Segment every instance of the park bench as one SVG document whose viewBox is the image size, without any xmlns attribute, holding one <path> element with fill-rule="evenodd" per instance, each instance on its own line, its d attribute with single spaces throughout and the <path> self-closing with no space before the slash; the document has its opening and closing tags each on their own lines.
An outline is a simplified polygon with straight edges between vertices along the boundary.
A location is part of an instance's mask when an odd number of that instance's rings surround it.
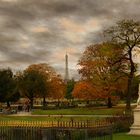
<svg viewBox="0 0 140 140">
<path fill-rule="evenodd" d="M 54 109 L 56 106 L 56 104 L 47 104 L 47 108 L 50 109 Z"/>
<path fill-rule="evenodd" d="M 47 104 L 48 107 L 56 107 L 56 105 L 54 104 Z"/>
<path fill-rule="evenodd" d="M 78 107 L 86 107 L 87 105 L 88 104 L 80 103 L 79 102 Z"/>
</svg>

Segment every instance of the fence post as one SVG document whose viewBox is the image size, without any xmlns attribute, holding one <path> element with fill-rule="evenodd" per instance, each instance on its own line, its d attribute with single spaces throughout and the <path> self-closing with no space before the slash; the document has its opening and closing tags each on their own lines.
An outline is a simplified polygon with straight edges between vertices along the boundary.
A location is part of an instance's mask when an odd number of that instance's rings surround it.
<svg viewBox="0 0 140 140">
<path fill-rule="evenodd" d="M 86 128 L 85 131 L 85 140 L 88 140 L 88 133 Z"/>
<path fill-rule="evenodd" d="M 72 128 L 73 126 L 73 120 L 71 120 L 72 124 Z"/>
<path fill-rule="evenodd" d="M 110 135 L 109 133 L 110 137 L 110 140 L 114 139 L 113 138 L 112 133 L 113 135 L 112 130 L 113 132 L 112 127 L 110 124 Z"/>
<path fill-rule="evenodd" d="M 87 128 L 89 128 L 89 121 L 87 119 Z"/>
</svg>

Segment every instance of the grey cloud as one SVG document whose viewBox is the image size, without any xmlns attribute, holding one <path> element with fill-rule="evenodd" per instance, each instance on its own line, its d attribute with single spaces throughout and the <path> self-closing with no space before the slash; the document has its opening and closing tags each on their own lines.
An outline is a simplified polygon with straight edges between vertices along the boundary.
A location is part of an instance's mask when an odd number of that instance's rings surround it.
<svg viewBox="0 0 140 140">
<path fill-rule="evenodd" d="M 3 27 L 5 27 L 3 28 L 9 30 L 7 29 L 12 30 L 21 31 L 19 32 L 24 31 L 25 31 L 25 24 L 21 23 L 18 21 L 16 21 L 13 19 L 8 18 L 8 19 L 5 23 Z"/>
<path fill-rule="evenodd" d="M 64 50 L 68 47 L 73 47 L 77 48 L 77 52 L 73 52 L 70 54 L 72 58 L 71 61 L 77 61 L 85 47 L 91 43 L 101 42 L 103 39 L 101 36 L 102 32 L 106 27 L 110 26 L 120 19 L 127 18 L 133 18 L 139 21 L 140 17 L 139 10 L 140 1 L 138 0 L 92 0 L 68 0 L 70 1 L 64 0 L 17 0 L 17 2 L 8 2 L 0 1 L 0 53 L 6 57 L 5 63 L 10 65 L 16 63 L 23 65 L 28 64 L 39 62 L 46 62 L 50 60 L 55 58 L 54 52 L 60 49 Z M 99 20 L 101 25 L 101 29 L 94 32 L 90 32 L 86 33 L 86 36 L 83 36 L 82 41 L 77 43 L 65 38 L 64 29 L 58 21 L 60 18 L 64 18 L 71 19 L 77 23 L 84 25 L 86 22 L 92 18 Z M 30 28 L 40 24 L 46 25 L 50 32 L 31 32 Z M 60 65 L 55 67 L 59 72 L 64 73 L 64 62 L 60 62 Z M 76 70 L 71 69 L 71 73 L 75 78 L 77 74 Z M 28 44 L 27 48 L 23 48 L 20 46 L 24 43 Z M 21 37 L 24 36 L 29 39 L 25 40 Z M 74 62 L 72 63 L 78 63 Z"/>
<path fill-rule="evenodd" d="M 40 0 L 41 1 L 35 0 L 23 0 L 21 1 L 20 1 L 16 4 L 10 5 L 12 4 L 2 4 L 0 7 L 0 13 L 9 17 L 13 18 L 15 17 L 22 21 L 25 20 L 32 20 L 36 17 L 46 18 L 50 17 L 50 18 L 58 16 L 83 16 L 97 16 L 107 14 L 113 14 L 109 12 L 111 12 L 112 6 L 119 7 L 120 7 L 120 3 L 115 1 L 116 0 L 112 0 L 112 2 L 108 3 L 107 0 L 86 0 L 88 1 L 82 0 L 72 0 L 68 1 L 60 0 L 46 0 L 48 1 Z"/>
<path fill-rule="evenodd" d="M 37 16 L 43 17 L 43 18 L 47 17 L 46 18 L 50 17 L 50 18 L 58 16 L 73 16 L 79 18 L 81 17 L 82 18 L 85 16 L 101 16 L 110 15 L 115 16 L 116 13 L 112 11 L 115 9 L 118 11 L 118 14 L 122 14 L 121 16 L 125 15 L 128 11 L 129 12 L 132 8 L 133 10 L 132 14 L 138 12 L 138 8 L 134 9 L 133 7 L 138 7 L 139 3 L 140 4 L 139 0 L 135 0 L 127 2 L 128 1 L 122 0 L 111 0 L 109 3 L 108 0 L 75 0 L 68 0 L 70 1 L 62 0 L 46 0 L 48 1 L 42 0 L 20 0 L 17 4 L 9 5 L 8 6 L 4 5 L 0 6 L 0 13 L 3 14 L 14 17 L 15 16 L 19 18 L 20 19 L 26 20 L 34 18 Z M 120 11 L 125 11 L 123 10 L 127 10 L 123 13 Z"/>
<path fill-rule="evenodd" d="M 7 5 L 9 4 L 5 5 L 1 4 L 0 7 L 0 14 L 6 17 L 12 19 L 25 21 L 23 20 L 29 20 L 30 18 L 30 21 L 33 17 L 34 13 L 31 12 L 31 10 L 29 10 L 25 7 L 24 7 L 21 5 Z"/>
<path fill-rule="evenodd" d="M 46 52 L 42 51 L 37 52 L 33 51 L 30 53 L 31 52 L 27 53 L 29 52 L 16 51 L 15 49 L 15 51 L 7 47 L 1 47 L 0 50 L 1 54 L 5 55 L 6 56 L 6 60 L 7 59 L 14 62 L 17 61 L 15 62 L 28 63 L 34 63 L 38 61 L 39 60 L 43 60 L 44 56 L 45 53 L 46 55 Z"/>
<path fill-rule="evenodd" d="M 99 43 L 103 41 L 104 41 L 104 37 L 102 31 L 98 31 L 96 32 L 92 32 L 88 33 L 85 39 L 85 42 L 88 44 L 86 45 Z"/>
</svg>

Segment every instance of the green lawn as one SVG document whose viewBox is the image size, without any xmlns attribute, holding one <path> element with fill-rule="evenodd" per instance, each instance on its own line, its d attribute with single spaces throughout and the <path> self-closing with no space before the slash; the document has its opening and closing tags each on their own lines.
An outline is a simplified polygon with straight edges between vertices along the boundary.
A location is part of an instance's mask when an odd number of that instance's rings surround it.
<svg viewBox="0 0 140 140">
<path fill-rule="evenodd" d="M 37 120 L 41 121 L 46 120 L 46 121 L 61 120 L 72 120 L 70 119 L 77 120 L 89 120 L 102 119 L 98 115 L 109 115 L 122 114 L 124 110 L 124 106 L 120 105 L 115 107 L 108 109 L 110 108 L 104 107 L 94 107 L 82 108 L 78 108 L 62 109 L 46 110 L 37 109 L 33 109 L 32 112 L 33 116 L 17 116 L 4 115 L 0 115 L 0 120 L 25 120 L 30 121 Z M 79 117 L 65 117 L 62 115 L 96 115 L 98 116 L 92 117 L 93 116 Z M 49 115 L 61 115 L 60 117 L 49 117 Z M 48 115 L 46 116 L 34 116 L 35 115 Z"/>
<path fill-rule="evenodd" d="M 103 118 L 93 117 L 95 118 L 91 117 L 51 117 L 53 116 L 49 117 L 41 116 L 42 117 L 38 116 L 17 116 L 19 117 L 15 116 L 11 116 L 4 115 L 0 116 L 0 118 L 1 121 L 18 120 L 31 121 L 68 121 L 73 120 L 77 121 L 88 120 L 96 120 L 94 119 L 98 120 Z"/>
<path fill-rule="evenodd" d="M 2 115 L 0 116 L 0 120 L 18 120 L 35 121 L 33 120 L 45 121 L 62 120 L 62 121 L 67 120 L 72 120 L 70 119 L 77 120 L 91 120 L 100 119 L 102 118 L 95 116 L 97 117 L 79 117 L 81 116 L 77 117 L 65 117 L 62 115 L 107 115 L 111 114 L 109 115 L 115 114 L 122 113 L 124 109 L 123 107 L 116 107 L 109 109 L 105 107 L 96 107 L 96 108 L 91 107 L 89 108 L 77 108 L 63 109 L 47 110 L 36 109 L 32 110 L 32 114 L 35 115 L 48 115 L 48 116 L 18 116 Z M 58 117 L 53 117 L 51 116 L 50 118 L 49 115 L 57 115 L 57 114 L 62 116 Z"/>
<path fill-rule="evenodd" d="M 126 133 L 117 133 L 119 134 L 115 133 L 117 134 L 113 134 L 113 140 L 140 140 L 140 136 L 129 135 Z"/>
<path fill-rule="evenodd" d="M 62 109 L 46 110 L 37 109 L 33 109 L 32 112 L 33 115 L 55 115 L 53 114 L 58 115 L 107 115 L 118 114 L 122 114 L 124 110 L 124 107 L 118 107 L 110 108 L 110 109 L 106 107 L 91 107 L 87 108 L 78 108 Z"/>
<path fill-rule="evenodd" d="M 116 133 L 114 134 L 113 135 L 113 139 L 111 140 L 140 140 L 140 136 L 134 135 L 129 135 L 126 133 Z M 104 137 L 104 136 L 99 138 L 102 140 L 106 139 Z M 94 138 L 92 139 L 94 140 Z M 92 140 L 91 138 L 90 140 Z M 97 139 L 98 139 L 98 138 L 97 137 Z"/>
</svg>

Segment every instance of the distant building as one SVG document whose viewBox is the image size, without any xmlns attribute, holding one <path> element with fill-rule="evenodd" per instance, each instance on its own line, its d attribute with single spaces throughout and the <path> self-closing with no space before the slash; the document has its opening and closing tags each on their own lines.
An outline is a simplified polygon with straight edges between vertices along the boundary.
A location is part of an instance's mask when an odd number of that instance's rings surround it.
<svg viewBox="0 0 140 140">
<path fill-rule="evenodd" d="M 64 78 L 65 83 L 67 83 L 69 79 L 69 74 L 68 61 L 68 56 L 66 52 L 65 59 L 65 80 Z"/>
</svg>

